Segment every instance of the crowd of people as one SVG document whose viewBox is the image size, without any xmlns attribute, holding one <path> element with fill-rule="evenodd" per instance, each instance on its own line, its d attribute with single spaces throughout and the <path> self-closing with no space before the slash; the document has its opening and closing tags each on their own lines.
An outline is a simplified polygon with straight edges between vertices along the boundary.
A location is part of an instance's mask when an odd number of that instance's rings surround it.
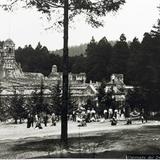
<svg viewBox="0 0 160 160">
<path fill-rule="evenodd" d="M 86 109 L 82 110 L 74 111 L 72 115 L 73 119 L 73 121 L 76 121 L 80 123 L 79 126 L 82 125 L 82 126 L 87 123 L 94 122 L 103 122 L 108 119 L 112 119 L 116 120 L 116 121 L 121 119 L 125 119 L 124 113 L 123 110 L 114 109 L 116 110 L 114 110 L 110 108 L 107 110 L 106 108 L 103 112 L 103 114 L 98 114 L 93 107 L 92 109 L 84 110 Z"/>
<path fill-rule="evenodd" d="M 111 123 L 111 125 L 117 125 L 117 124 L 119 120 L 123 120 L 126 121 L 126 124 L 132 124 L 132 120 L 136 119 L 134 118 L 141 120 L 143 124 L 145 120 L 146 123 L 147 121 L 147 117 L 143 108 L 139 113 L 136 109 L 131 112 L 129 117 L 125 117 L 125 109 L 115 109 L 113 110 L 112 108 L 106 109 L 104 109 L 103 114 L 99 114 L 92 108 L 93 109 L 84 110 L 86 109 L 82 110 L 74 111 L 72 115 L 72 120 L 75 121 L 76 121 L 80 124 L 77 126 L 86 126 L 87 123 L 94 122 L 103 122 L 108 119 Z"/>
<path fill-rule="evenodd" d="M 134 111 L 130 113 L 130 116 L 126 118 L 125 115 L 125 110 L 123 109 L 119 110 L 117 109 L 113 110 L 112 108 L 106 109 L 105 108 L 102 114 L 98 114 L 94 108 L 90 109 L 81 108 L 74 111 L 73 111 L 71 115 L 68 115 L 68 120 L 70 120 L 74 122 L 77 122 L 79 127 L 83 126 L 87 126 L 87 123 L 96 122 L 104 122 L 108 119 L 111 123 L 111 125 L 117 125 L 118 121 L 121 120 L 126 120 L 126 124 L 132 124 L 132 120 L 135 118 L 139 117 L 140 120 L 141 118 L 142 123 L 147 122 L 147 118 L 146 117 L 143 108 L 141 112 L 137 112 L 135 109 Z M 59 116 L 55 115 L 55 113 L 53 113 L 50 115 L 49 115 L 45 113 L 43 113 L 36 115 L 28 114 L 27 121 L 27 128 L 33 127 L 37 128 L 42 129 L 42 122 L 46 128 L 48 123 L 50 121 L 51 121 L 51 125 L 54 126 L 56 126 L 56 122 L 59 121 Z"/>
</svg>

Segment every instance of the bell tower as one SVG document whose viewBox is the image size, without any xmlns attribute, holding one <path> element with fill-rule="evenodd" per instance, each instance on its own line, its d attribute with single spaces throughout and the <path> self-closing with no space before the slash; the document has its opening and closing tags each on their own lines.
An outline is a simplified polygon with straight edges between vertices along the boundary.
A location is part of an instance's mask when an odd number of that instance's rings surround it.
<svg viewBox="0 0 160 160">
<path fill-rule="evenodd" d="M 14 73 L 16 63 L 15 58 L 15 46 L 14 42 L 10 39 L 8 39 L 4 42 L 3 47 L 3 56 L 2 54 L 3 58 L 3 67 L 4 73 L 5 75 L 3 76 L 8 77 L 13 77 L 13 71 Z"/>
<path fill-rule="evenodd" d="M 23 73 L 22 72 L 20 67 L 19 69 L 19 66 L 16 61 L 15 56 L 15 46 L 14 42 L 10 39 L 6 39 L 8 40 L 4 41 L 3 47 L 3 51 L 1 55 L 2 59 L 2 63 L 3 77 L 8 78 L 14 78 L 21 77 Z"/>
</svg>

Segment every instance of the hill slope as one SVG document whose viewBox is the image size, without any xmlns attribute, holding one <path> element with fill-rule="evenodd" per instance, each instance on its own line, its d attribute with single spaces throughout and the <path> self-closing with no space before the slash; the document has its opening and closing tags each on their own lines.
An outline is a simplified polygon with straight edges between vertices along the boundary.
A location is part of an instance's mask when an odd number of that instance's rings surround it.
<svg viewBox="0 0 160 160">
<path fill-rule="evenodd" d="M 78 46 L 73 46 L 69 47 L 69 56 L 75 56 L 83 54 L 84 56 L 85 52 L 86 48 L 87 48 L 87 44 L 82 44 Z M 51 51 L 50 53 L 52 54 L 53 53 L 57 55 L 62 56 L 63 54 L 63 49 L 58 49 L 60 50 Z"/>
</svg>

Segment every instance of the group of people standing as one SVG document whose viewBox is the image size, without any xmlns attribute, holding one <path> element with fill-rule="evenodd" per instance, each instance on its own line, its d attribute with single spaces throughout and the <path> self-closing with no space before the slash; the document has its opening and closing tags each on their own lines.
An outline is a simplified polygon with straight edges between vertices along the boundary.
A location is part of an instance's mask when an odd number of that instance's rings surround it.
<svg viewBox="0 0 160 160">
<path fill-rule="evenodd" d="M 29 113 L 27 119 L 27 128 L 33 127 L 37 128 L 42 129 L 42 123 L 44 123 L 44 126 L 47 127 L 48 121 L 50 117 L 53 126 L 56 126 L 56 120 L 57 122 L 56 117 L 56 116 L 53 112 L 52 115 L 49 115 L 45 113 L 38 114 L 34 115 Z"/>
</svg>

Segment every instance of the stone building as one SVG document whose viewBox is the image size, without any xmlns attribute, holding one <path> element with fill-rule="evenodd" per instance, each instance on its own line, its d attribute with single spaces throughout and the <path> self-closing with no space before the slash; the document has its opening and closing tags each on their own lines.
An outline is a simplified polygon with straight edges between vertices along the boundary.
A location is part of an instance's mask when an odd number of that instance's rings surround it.
<svg viewBox="0 0 160 160">
<path fill-rule="evenodd" d="M 14 43 L 11 39 L 7 39 L 4 43 L 0 50 L 0 74 L 1 92 L 1 96 L 13 96 L 15 89 L 18 94 L 22 94 L 27 97 L 31 96 L 32 91 L 33 92 L 40 87 L 42 81 L 43 81 L 44 87 L 44 92 L 46 97 L 50 97 L 51 90 L 53 86 L 55 86 L 59 81 L 60 83 L 60 87 L 62 83 L 62 72 L 58 72 L 57 67 L 58 66 L 54 65 L 53 64 L 51 72 L 48 77 L 43 77 L 45 76 L 41 73 L 40 73 L 23 72 L 20 64 L 17 63 L 15 57 L 15 45 Z M 69 73 L 69 84 L 71 93 L 75 101 L 77 102 L 77 106 L 80 106 L 86 103 L 87 98 L 95 98 L 97 92 L 94 86 L 85 82 L 86 80 L 86 74 L 84 73 L 77 74 Z"/>
<path fill-rule="evenodd" d="M 129 86 L 124 83 L 124 78 L 123 74 L 112 74 L 109 82 L 106 84 L 105 91 L 106 92 L 112 91 L 113 95 L 113 98 L 115 98 L 115 101 L 119 104 L 117 105 L 122 106 L 125 102 L 126 98 L 126 94 L 127 94 L 129 89 L 133 89 L 133 86 Z"/>
<path fill-rule="evenodd" d="M 0 78 L 19 78 L 23 76 L 23 74 L 20 64 L 17 64 L 16 60 L 15 59 L 15 46 L 14 42 L 10 39 L 7 39 L 4 43 L 0 51 Z"/>
</svg>

